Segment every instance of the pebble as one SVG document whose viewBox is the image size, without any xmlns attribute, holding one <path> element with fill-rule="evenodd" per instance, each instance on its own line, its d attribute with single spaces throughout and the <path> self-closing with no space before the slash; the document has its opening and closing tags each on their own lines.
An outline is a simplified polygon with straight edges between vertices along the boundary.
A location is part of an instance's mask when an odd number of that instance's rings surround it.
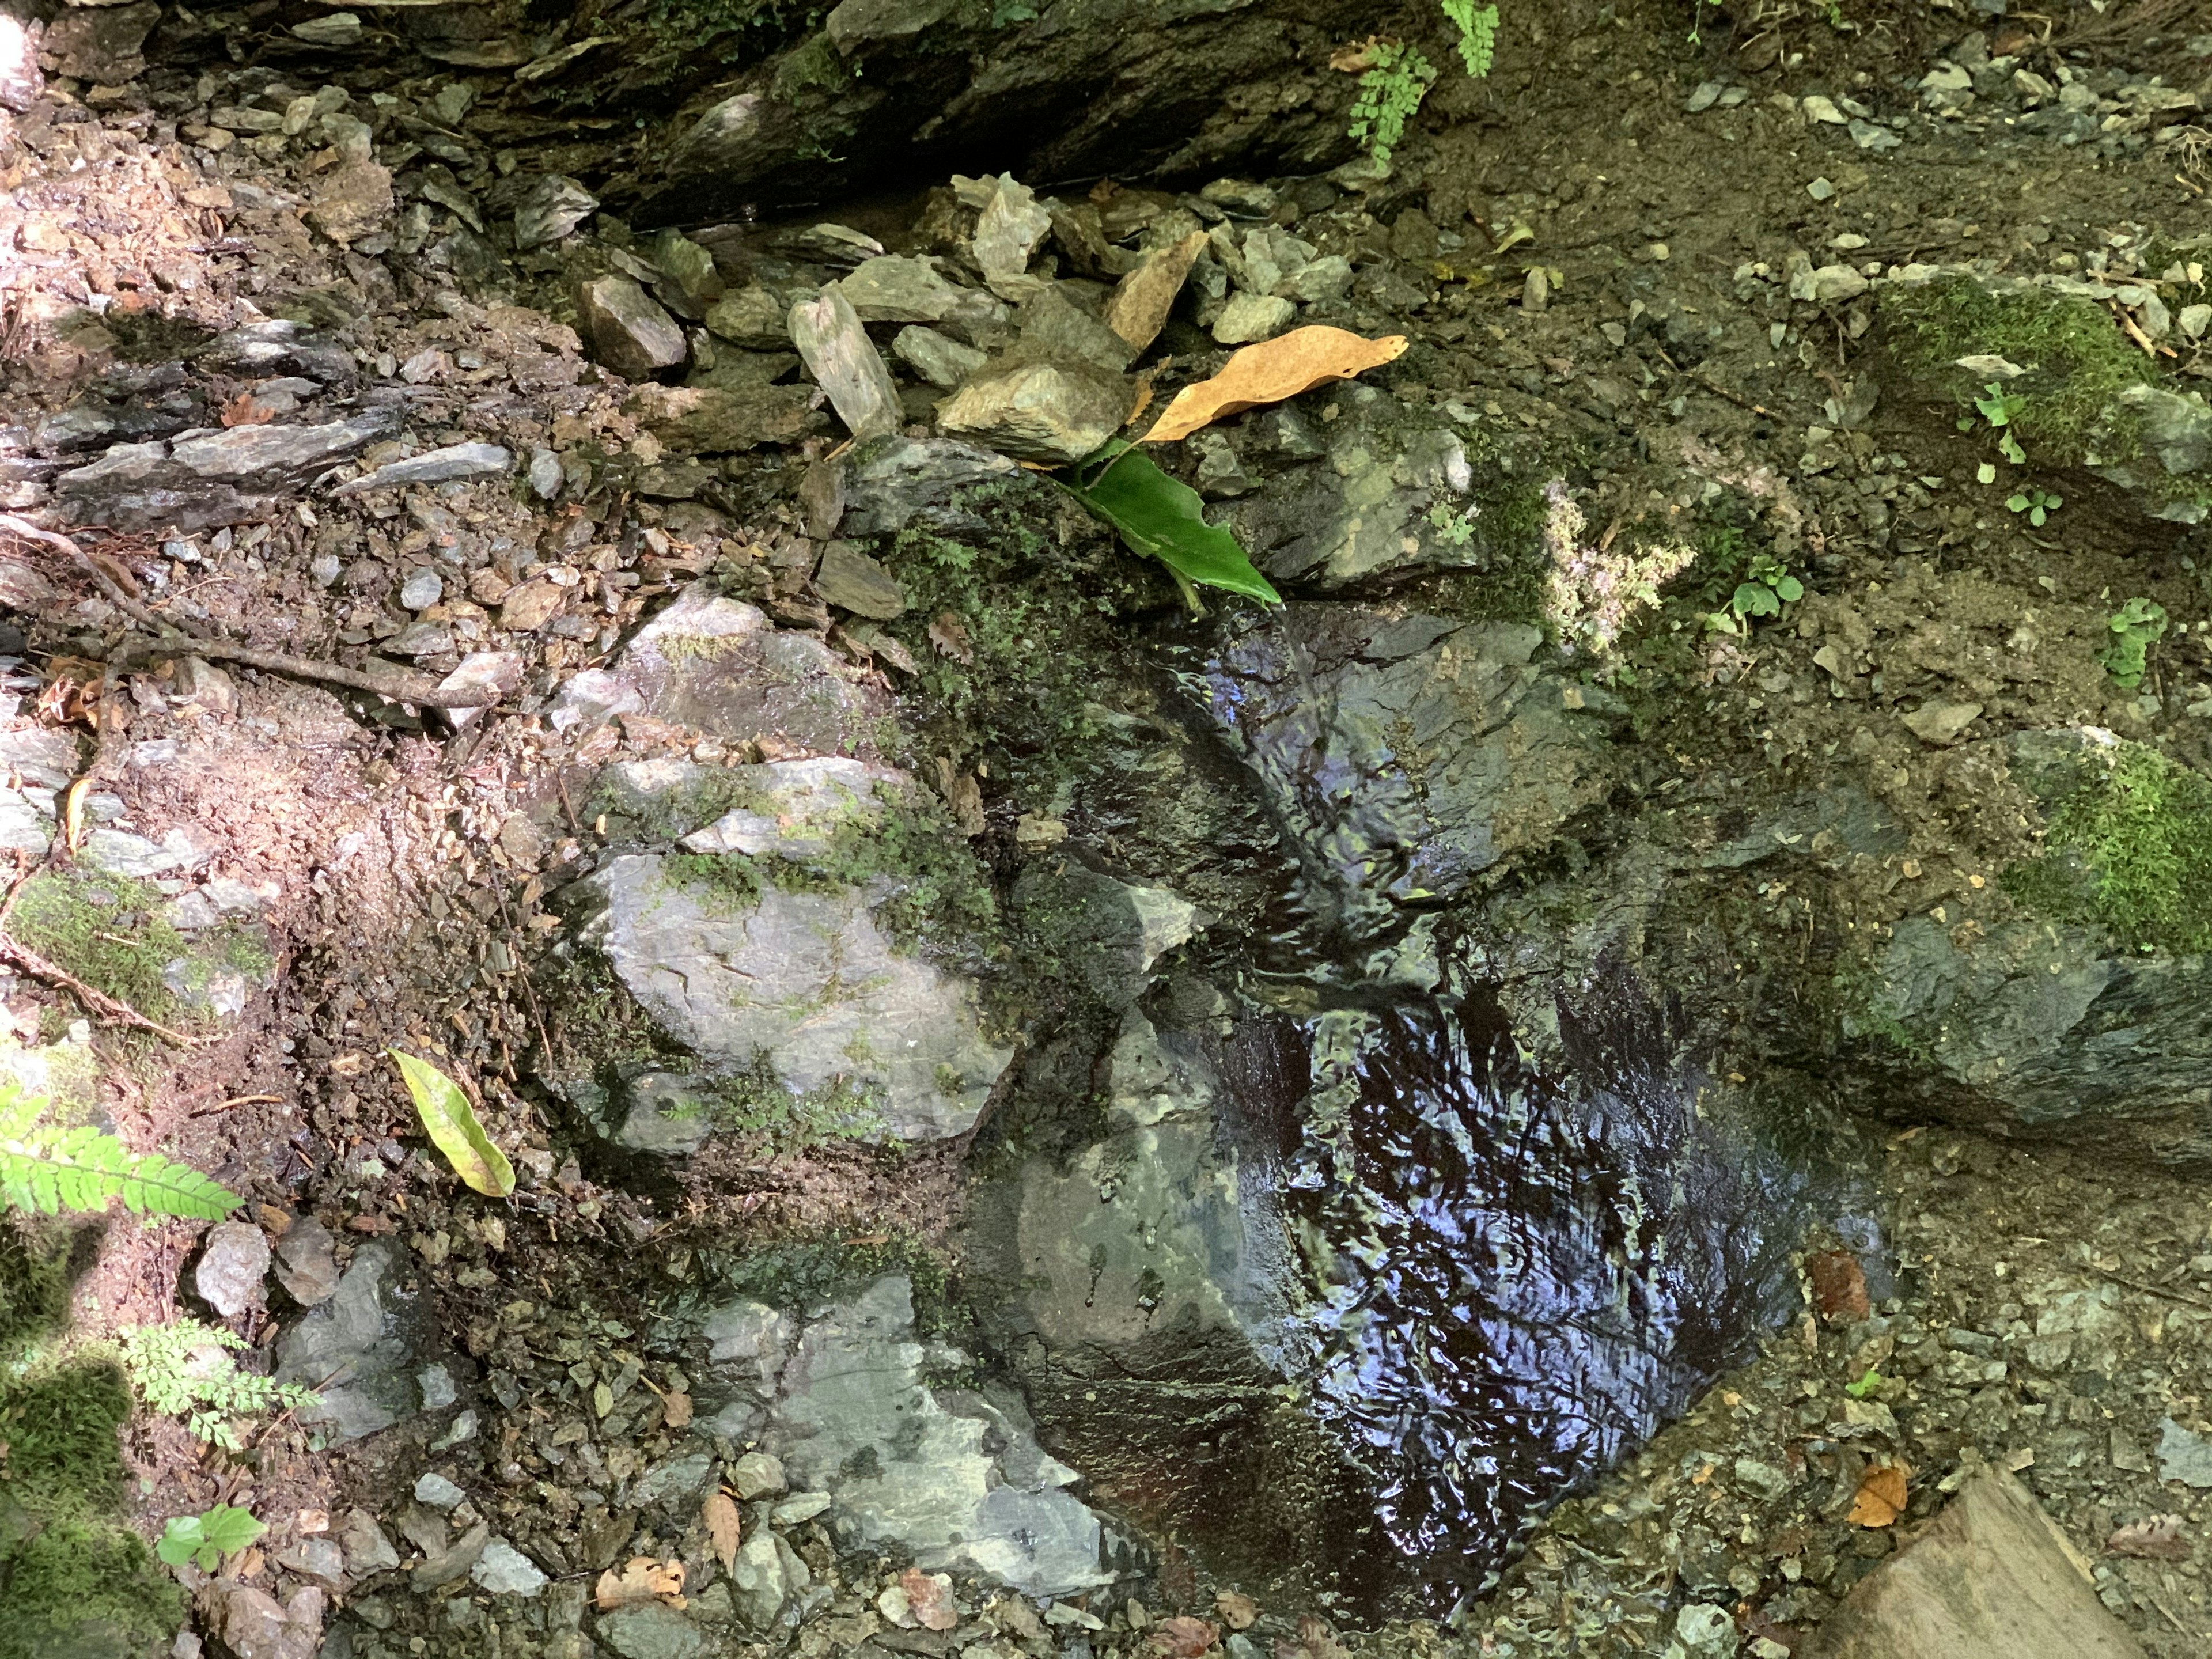
<svg viewBox="0 0 2212 1659">
<path fill-rule="evenodd" d="M 773 1507 L 770 1513 L 772 1522 L 780 1527 L 791 1527 L 815 1518 L 829 1508 L 832 1501 L 831 1495 L 825 1492 L 809 1492 L 796 1494 Z"/>
<path fill-rule="evenodd" d="M 422 611 L 437 604 L 443 595 L 444 580 L 436 570 L 426 567 L 415 569 L 408 574 L 400 590 L 399 601 L 402 606 L 411 611 Z"/>
<path fill-rule="evenodd" d="M 434 1509 L 449 1511 L 464 1501 L 466 1494 L 457 1484 L 444 1475 L 431 1472 L 420 1476 L 413 1489 L 414 1497 L 419 1501 Z"/>
<path fill-rule="evenodd" d="M 741 1500 L 748 1501 L 782 1493 L 787 1488 L 787 1476 L 781 1462 L 771 1454 L 750 1451 L 739 1457 L 731 1468 L 731 1486 Z"/>
<path fill-rule="evenodd" d="M 526 1597 L 538 1595 L 548 1584 L 548 1577 L 529 1558 L 504 1540 L 496 1539 L 489 1543 L 471 1573 L 471 1581 L 491 1594 L 511 1594 Z"/>
<path fill-rule="evenodd" d="M 1832 198 L 1837 194 L 1836 186 L 1823 175 L 1810 182 L 1807 187 L 1808 193 L 1816 201 L 1824 202 Z"/>
<path fill-rule="evenodd" d="M 212 1228 L 195 1273 L 195 1285 L 201 1297 L 227 1318 L 235 1318 L 259 1300 L 270 1259 L 270 1247 L 259 1228 L 246 1222 L 225 1222 Z"/>
<path fill-rule="evenodd" d="M 2156 1450 L 2159 1477 L 2163 1481 L 2176 1481 L 2200 1490 L 2212 1489 L 2212 1441 L 2188 1430 L 2169 1417 L 2160 1420 L 2160 1437 Z"/>
</svg>

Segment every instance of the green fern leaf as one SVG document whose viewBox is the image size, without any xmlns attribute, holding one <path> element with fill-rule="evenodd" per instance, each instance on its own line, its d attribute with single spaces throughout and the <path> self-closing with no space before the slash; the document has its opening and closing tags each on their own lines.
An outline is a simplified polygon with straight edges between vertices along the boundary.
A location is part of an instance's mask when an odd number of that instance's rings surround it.
<svg viewBox="0 0 2212 1659">
<path fill-rule="evenodd" d="M 205 1176 L 155 1154 L 133 1154 L 116 1137 L 88 1127 L 58 1129 L 37 1125 L 49 1102 L 43 1098 L 22 1097 L 18 1085 L 0 1088 L 0 1196 L 9 1208 L 52 1214 L 62 1212 L 95 1212 L 105 1209 L 111 1199 L 120 1198 L 131 1212 L 217 1220 L 239 1206 L 241 1200 Z"/>
</svg>

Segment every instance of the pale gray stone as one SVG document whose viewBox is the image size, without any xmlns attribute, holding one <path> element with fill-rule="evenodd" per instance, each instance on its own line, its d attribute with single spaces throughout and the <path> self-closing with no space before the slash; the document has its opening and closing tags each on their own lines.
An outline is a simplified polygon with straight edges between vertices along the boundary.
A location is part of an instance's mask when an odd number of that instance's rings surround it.
<svg viewBox="0 0 2212 1659">
<path fill-rule="evenodd" d="M 258 1227 L 246 1222 L 224 1222 L 210 1230 L 194 1273 L 194 1285 L 201 1297 L 226 1318 L 235 1318 L 261 1300 L 263 1283 L 270 1265 L 270 1253 L 267 1240 Z"/>
<path fill-rule="evenodd" d="M 667 312 L 635 282 L 626 276 L 608 274 L 580 285 L 577 295 L 580 329 L 590 345 L 595 360 L 628 380 L 642 380 L 684 362 L 688 351 L 681 329 Z"/>
<path fill-rule="evenodd" d="M 416 1500 L 437 1510 L 450 1511 L 465 1500 L 466 1492 L 450 1479 L 434 1472 L 428 1472 L 419 1477 L 412 1490 Z"/>
<path fill-rule="evenodd" d="M 1243 292 L 1231 296 L 1212 329 L 1213 337 L 1222 344 L 1237 345 L 1266 340 L 1282 331 L 1295 319 L 1296 309 L 1291 301 L 1274 295 Z"/>
<path fill-rule="evenodd" d="M 902 413 L 896 386 L 851 304 L 841 289 L 825 289 L 818 298 L 794 304 L 787 316 L 790 336 L 813 380 L 823 389 L 836 413 L 857 441 L 889 435 L 898 431 Z"/>
<path fill-rule="evenodd" d="M 470 1574 L 472 1582 L 490 1594 L 532 1597 L 542 1593 L 549 1582 L 547 1576 L 528 1557 L 503 1540 L 495 1539 L 489 1543 Z"/>
<path fill-rule="evenodd" d="M 1037 202 L 1033 191 L 1006 173 L 986 182 L 993 188 L 981 211 L 970 248 L 991 291 L 1007 300 L 1020 300 L 1033 291 L 1036 282 L 1027 276 L 1029 264 L 1052 228 L 1048 211 Z"/>
<path fill-rule="evenodd" d="M 963 344 L 934 330 L 916 325 L 902 328 L 892 341 L 893 354 L 928 385 L 949 390 L 956 387 L 985 365 L 988 359 L 986 353 Z"/>
<path fill-rule="evenodd" d="M 813 579 L 817 592 L 825 602 L 862 617 L 876 620 L 891 620 L 905 613 L 907 602 L 903 588 L 883 565 L 849 541 L 837 540 L 827 544 Z"/>
<path fill-rule="evenodd" d="M 1125 378 L 1081 364 L 1025 363 L 975 376 L 937 407 L 939 427 L 948 436 L 976 443 L 1018 459 L 1058 466 L 1070 465 L 1094 453 L 1121 428 L 1133 405 L 1133 390 Z"/>
<path fill-rule="evenodd" d="M 502 475 L 513 470 L 515 457 L 506 447 L 485 442 L 471 441 L 450 445 L 389 464 L 360 477 L 339 484 L 331 493 L 335 496 L 350 495 L 372 490 Z"/>
</svg>

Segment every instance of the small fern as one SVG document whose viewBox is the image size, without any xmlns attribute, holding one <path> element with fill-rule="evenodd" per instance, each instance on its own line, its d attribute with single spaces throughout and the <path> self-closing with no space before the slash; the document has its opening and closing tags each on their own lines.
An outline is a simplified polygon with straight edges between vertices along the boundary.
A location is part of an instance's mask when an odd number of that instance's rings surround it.
<svg viewBox="0 0 2212 1659">
<path fill-rule="evenodd" d="M 280 1407 L 292 1410 L 319 1404 L 319 1396 L 308 1389 L 238 1369 L 229 1352 L 249 1346 L 231 1331 L 186 1318 L 161 1325 L 137 1328 L 123 1332 L 120 1340 L 125 1367 L 150 1409 L 182 1419 L 193 1437 L 234 1452 L 241 1446 L 233 1419 Z"/>
<path fill-rule="evenodd" d="M 1478 8 L 1473 0 L 1441 0 L 1442 10 L 1458 32 L 1457 48 L 1469 76 L 1479 80 L 1486 77 L 1492 64 L 1499 15 L 1495 3 Z"/>
<path fill-rule="evenodd" d="M 1370 65 L 1361 76 L 1358 92 L 1350 112 L 1350 137 L 1366 144 L 1376 162 L 1388 163 L 1412 116 L 1415 113 L 1438 73 L 1418 48 L 1395 41 L 1376 44 Z"/>
<path fill-rule="evenodd" d="M 0 1083 L 0 1207 L 51 1214 L 61 1212 L 99 1212 L 118 1197 L 131 1212 L 216 1220 L 239 1206 L 240 1199 L 198 1171 L 154 1154 L 133 1154 L 114 1136 L 92 1128 L 40 1126 L 49 1099 L 24 1093 L 19 1082 Z"/>
</svg>

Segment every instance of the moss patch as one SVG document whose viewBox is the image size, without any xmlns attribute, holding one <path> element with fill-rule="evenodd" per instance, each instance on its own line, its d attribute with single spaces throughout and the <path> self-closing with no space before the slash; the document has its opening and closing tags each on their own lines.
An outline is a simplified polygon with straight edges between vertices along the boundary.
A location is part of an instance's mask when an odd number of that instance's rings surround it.
<svg viewBox="0 0 2212 1659">
<path fill-rule="evenodd" d="M 76 1237 L 97 1230 L 58 1218 L 9 1216 L 0 1217 L 0 1366 L 22 1360 L 66 1324 Z"/>
<path fill-rule="evenodd" d="M 183 1596 L 139 1536 L 114 1522 L 70 1518 L 49 1520 L 0 1559 L 0 1599 L 9 1615 L 0 1622 L 0 1659 L 62 1659 L 83 1656 L 152 1655 L 165 1651 L 183 1619 Z"/>
<path fill-rule="evenodd" d="M 37 1369 L 0 1396 L 0 1437 L 8 1445 L 6 1466 L 10 1489 L 19 1499 L 37 1508 L 69 1512 L 107 1507 L 124 1474 L 116 1431 L 131 1411 L 131 1394 L 119 1366 L 108 1360 L 81 1359 Z"/>
<path fill-rule="evenodd" d="M 264 978 L 272 965 L 265 946 L 252 930 L 224 926 L 187 939 L 161 915 L 167 898 L 151 884 L 79 869 L 38 875 L 24 884 L 10 918 L 10 930 L 17 939 L 84 981 L 165 1025 L 202 1026 L 213 1023 L 203 1010 L 191 1008 L 164 981 L 168 965 L 182 957 L 191 965 L 187 982 L 203 983 L 216 969 L 232 969 L 255 979 Z"/>
<path fill-rule="evenodd" d="M 2157 380 L 2146 358 L 2118 329 L 2109 314 L 2095 305 L 2039 291 L 1992 295 L 1974 281 L 1960 276 L 1888 290 L 1882 307 L 1892 331 L 1892 350 L 1901 367 L 1917 379 L 1960 386 L 1961 407 L 1972 409 L 1966 372 L 1954 367 L 1960 357 L 1995 354 L 2031 372 L 2005 387 L 2024 401 L 2010 424 L 2029 450 L 2030 459 L 2078 465 L 2087 453 L 2090 434 L 2114 397 L 2130 386 Z M 2038 444 L 2049 446 L 2048 456 L 2036 454 Z M 2116 448 L 2110 438 L 2100 447 Z"/>
<path fill-rule="evenodd" d="M 2026 907 L 2056 919 L 2101 925 L 2134 949 L 2195 952 L 2212 948 L 2212 781 L 2142 745 L 2124 744 L 2101 776 L 2074 787 L 2046 812 L 2046 852 L 2010 866 L 2000 878 L 2004 889 Z"/>
</svg>

